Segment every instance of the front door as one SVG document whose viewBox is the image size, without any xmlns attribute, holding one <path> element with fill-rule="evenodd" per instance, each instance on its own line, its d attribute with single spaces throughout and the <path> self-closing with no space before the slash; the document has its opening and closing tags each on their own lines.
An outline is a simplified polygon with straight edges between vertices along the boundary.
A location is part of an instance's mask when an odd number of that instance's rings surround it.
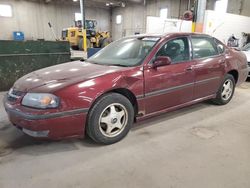
<svg viewBox="0 0 250 188">
<path fill-rule="evenodd" d="M 181 37 L 166 42 L 160 49 L 156 54 L 156 57 L 161 56 L 167 56 L 171 58 L 171 64 L 162 67 L 152 68 L 145 66 L 144 74 L 145 80 L 145 102 L 146 114 L 148 114 L 188 102 L 193 99 L 194 77 L 194 72 L 192 68 L 194 64 L 191 60 L 190 51 L 190 43 L 188 37 Z"/>
</svg>

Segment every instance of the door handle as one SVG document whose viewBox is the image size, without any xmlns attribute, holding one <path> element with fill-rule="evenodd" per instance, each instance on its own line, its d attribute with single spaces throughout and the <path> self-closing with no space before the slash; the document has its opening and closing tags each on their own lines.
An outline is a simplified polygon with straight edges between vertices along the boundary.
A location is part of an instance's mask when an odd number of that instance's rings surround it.
<svg viewBox="0 0 250 188">
<path fill-rule="evenodd" d="M 188 68 L 187 66 L 186 71 L 192 71 L 193 69 L 193 67 L 191 66 L 189 67 Z"/>
<path fill-rule="evenodd" d="M 221 59 L 223 60 L 219 60 L 220 65 L 221 64 L 224 64 L 226 62 L 225 59 Z"/>
</svg>

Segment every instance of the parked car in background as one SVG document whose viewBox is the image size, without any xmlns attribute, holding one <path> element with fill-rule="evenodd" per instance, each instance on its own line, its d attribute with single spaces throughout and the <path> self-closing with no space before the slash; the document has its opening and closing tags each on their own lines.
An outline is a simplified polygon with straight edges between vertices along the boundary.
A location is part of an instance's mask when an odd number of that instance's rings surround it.
<svg viewBox="0 0 250 188">
<path fill-rule="evenodd" d="M 210 99 L 216 104 L 225 105 L 232 99 L 235 87 L 245 81 L 248 73 L 247 61 L 244 53 L 229 48 L 218 40 L 208 35 L 191 33 L 171 33 L 164 35 L 138 35 L 121 39 L 109 45 L 84 62 L 77 61 L 50 67 L 33 72 L 17 80 L 4 99 L 4 105 L 11 123 L 27 134 L 35 137 L 57 139 L 83 136 L 87 133 L 96 143 L 111 144 L 117 142 L 126 136 L 134 121 L 144 119 L 152 116 L 183 107 L 202 101 Z"/>
<path fill-rule="evenodd" d="M 249 72 L 248 77 L 250 77 L 250 43 L 247 44 L 241 49 L 244 54 L 246 55 L 248 63 L 248 68 Z"/>
</svg>

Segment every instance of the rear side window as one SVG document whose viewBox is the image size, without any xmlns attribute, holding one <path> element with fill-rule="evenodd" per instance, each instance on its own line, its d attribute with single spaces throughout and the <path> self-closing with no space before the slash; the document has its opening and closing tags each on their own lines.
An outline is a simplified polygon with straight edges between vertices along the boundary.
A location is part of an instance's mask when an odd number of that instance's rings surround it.
<svg viewBox="0 0 250 188">
<path fill-rule="evenodd" d="M 202 58 L 218 55 L 218 51 L 216 46 L 214 42 L 209 38 L 202 37 L 194 37 L 190 40 L 192 41 L 193 49 L 193 56 L 196 60 L 198 58 Z"/>
<path fill-rule="evenodd" d="M 225 47 L 222 42 L 221 43 L 218 39 L 214 38 L 217 48 L 219 53 L 222 54 L 225 52 Z"/>
<path fill-rule="evenodd" d="M 250 51 L 250 43 L 249 43 L 245 45 L 241 50 L 244 51 Z"/>
</svg>

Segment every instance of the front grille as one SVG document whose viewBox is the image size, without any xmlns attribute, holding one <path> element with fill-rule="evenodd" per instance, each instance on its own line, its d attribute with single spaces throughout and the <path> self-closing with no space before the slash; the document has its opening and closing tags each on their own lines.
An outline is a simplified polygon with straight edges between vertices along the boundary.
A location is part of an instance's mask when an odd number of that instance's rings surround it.
<svg viewBox="0 0 250 188">
<path fill-rule="evenodd" d="M 19 97 L 23 95 L 24 93 L 25 92 L 14 90 L 12 90 L 12 95 L 18 96 Z"/>
<path fill-rule="evenodd" d="M 13 97 L 9 95 L 7 97 L 8 101 L 13 102 L 14 102 L 18 99 Z"/>
<path fill-rule="evenodd" d="M 18 101 L 16 100 L 20 98 L 20 97 L 24 95 L 24 92 L 15 90 L 14 89 L 10 89 L 10 91 L 8 93 L 7 97 L 8 101 L 13 102 Z"/>
<path fill-rule="evenodd" d="M 248 62 L 248 66 L 250 66 L 250 62 Z"/>
</svg>

